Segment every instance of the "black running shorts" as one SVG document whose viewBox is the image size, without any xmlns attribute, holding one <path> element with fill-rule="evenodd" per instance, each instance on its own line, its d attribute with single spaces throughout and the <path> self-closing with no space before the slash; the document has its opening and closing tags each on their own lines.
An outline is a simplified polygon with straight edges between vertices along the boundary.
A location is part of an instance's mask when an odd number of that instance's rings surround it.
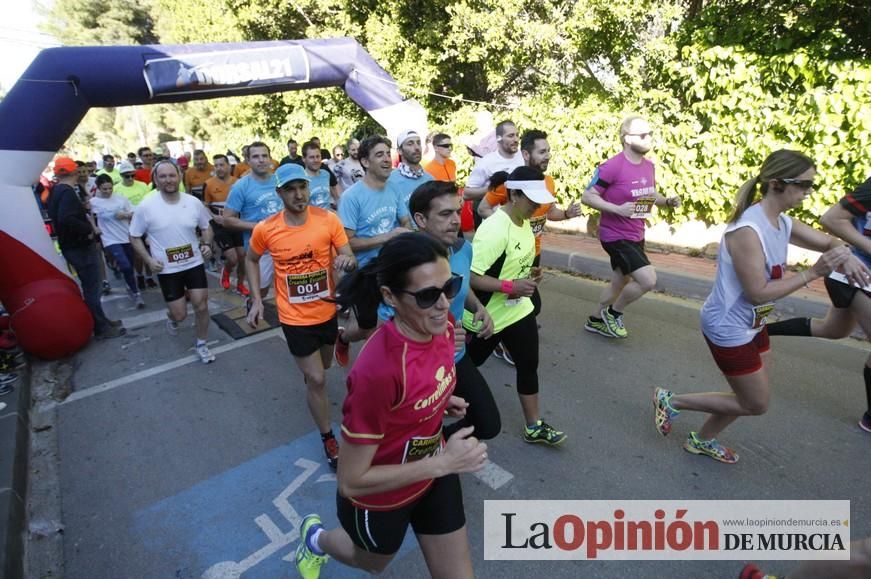
<svg viewBox="0 0 871 579">
<path fill-rule="evenodd" d="M 857 292 L 862 291 L 866 296 L 871 297 L 871 293 L 865 290 L 825 276 L 824 282 L 827 292 L 834 307 L 840 309 L 849 308 Z"/>
<path fill-rule="evenodd" d="M 340 523 L 355 545 L 364 551 L 385 555 L 392 555 L 398 551 L 403 541 L 409 523 L 416 534 L 433 535 L 445 535 L 461 529 L 465 524 L 465 517 L 460 482 L 457 474 L 450 474 L 434 480 L 428 492 L 415 502 L 395 510 L 385 511 L 376 511 L 355 507 L 350 500 L 337 494 L 337 512 Z"/>
<path fill-rule="evenodd" d="M 615 270 L 619 269 L 624 275 L 629 275 L 633 272 L 643 267 L 651 265 L 649 260 L 645 252 L 645 244 L 644 240 L 638 242 L 627 240 L 619 240 L 611 242 L 601 242 L 602 247 L 609 254 L 612 269 Z"/>
<path fill-rule="evenodd" d="M 240 248 L 244 247 L 243 236 L 241 231 L 236 231 L 228 229 L 212 222 L 212 226 L 214 233 L 214 240 L 222 252 L 238 247 Z"/>
<path fill-rule="evenodd" d="M 281 325 L 290 351 L 293 356 L 300 358 L 307 357 L 317 351 L 324 346 L 335 344 L 338 336 L 338 328 L 337 317 L 333 318 L 324 323 L 308 326 L 294 326 L 282 323 Z"/>
<path fill-rule="evenodd" d="M 204 265 L 201 264 L 179 272 L 166 274 L 157 274 L 158 280 L 164 299 L 168 303 L 184 298 L 187 290 L 196 289 L 208 289 L 208 281 Z"/>
</svg>

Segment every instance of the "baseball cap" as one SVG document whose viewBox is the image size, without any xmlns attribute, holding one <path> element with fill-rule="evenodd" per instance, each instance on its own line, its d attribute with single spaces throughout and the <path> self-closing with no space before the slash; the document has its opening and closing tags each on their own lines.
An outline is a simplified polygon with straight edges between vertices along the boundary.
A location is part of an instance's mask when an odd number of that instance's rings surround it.
<svg viewBox="0 0 871 579">
<path fill-rule="evenodd" d="M 413 130 L 407 130 L 400 133 L 397 139 L 396 146 L 401 147 L 407 139 L 414 137 L 419 137 L 418 133 Z"/>
<path fill-rule="evenodd" d="M 554 203 L 556 200 L 547 188 L 543 173 L 540 171 L 530 167 L 522 166 L 514 169 L 510 174 L 505 184 L 505 188 L 520 190 L 532 201 L 539 204 Z"/>
<path fill-rule="evenodd" d="M 309 181 L 309 178 L 305 172 L 304 168 L 294 163 L 287 163 L 278 167 L 275 172 L 275 179 L 276 187 L 279 188 L 291 181 L 300 180 Z"/>
<path fill-rule="evenodd" d="M 135 168 L 130 162 L 125 160 L 120 163 L 118 167 L 119 174 L 131 173 L 135 173 Z"/>
<path fill-rule="evenodd" d="M 54 162 L 54 175 L 61 176 L 76 173 L 78 168 L 77 163 L 72 159 L 68 157 L 58 157 Z"/>
<path fill-rule="evenodd" d="M 178 166 L 183 168 L 187 168 L 189 166 L 189 162 L 186 156 L 182 155 L 182 156 L 178 157 L 176 161 Z"/>
</svg>

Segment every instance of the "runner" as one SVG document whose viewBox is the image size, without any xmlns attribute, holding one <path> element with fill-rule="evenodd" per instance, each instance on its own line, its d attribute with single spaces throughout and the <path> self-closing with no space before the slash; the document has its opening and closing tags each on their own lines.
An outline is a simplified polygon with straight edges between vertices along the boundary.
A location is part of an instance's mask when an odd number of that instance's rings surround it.
<svg viewBox="0 0 871 579">
<path fill-rule="evenodd" d="M 331 271 L 352 271 L 357 265 L 341 223 L 335 213 L 310 205 L 309 177 L 303 168 L 292 162 L 278 167 L 275 176 L 276 192 L 283 201 L 284 210 L 257 224 L 254 229 L 246 256 L 246 266 L 252 289 L 252 304 L 247 320 L 255 328 L 263 315 L 259 262 L 265 252 L 273 256 L 276 272 L 276 289 L 279 317 L 289 349 L 305 379 L 309 411 L 321 435 L 328 464 L 335 469 L 338 461 L 338 445 L 331 428 L 330 405 L 326 389 L 325 370 L 330 367 L 338 331 L 335 304 L 325 298 L 332 297 L 334 284 Z"/>
<path fill-rule="evenodd" d="M 464 418 L 445 427 L 445 437 L 449 436 L 458 429 L 470 425 L 475 427 L 475 435 L 482 440 L 494 438 L 501 430 L 501 421 L 498 407 L 486 381 L 466 351 L 466 333 L 461 324 L 464 308 L 473 314 L 473 324 L 480 326 L 479 335 L 483 338 L 489 337 L 493 330 L 493 323 L 489 313 L 470 287 L 472 256 L 472 244 L 462 238 L 458 238 L 462 200 L 458 195 L 455 183 L 432 181 L 419 186 L 411 196 L 409 210 L 420 232 L 440 241 L 448 248 L 449 260 L 452 272 L 463 277 L 461 289 L 451 301 L 450 311 L 455 320 L 455 333 L 457 350 L 454 358 L 457 374 L 455 394 L 466 401 L 469 405 Z"/>
<path fill-rule="evenodd" d="M 452 394 L 456 378 L 454 368 L 454 337 L 449 300 L 460 290 L 461 278 L 452 274 L 444 245 L 425 235 L 409 233 L 392 238 L 367 266 L 346 276 L 339 284 L 337 301 L 346 308 L 366 308 L 383 300 L 395 310 L 395 318 L 378 328 L 363 348 L 347 379 L 348 393 L 343 406 L 341 469 L 338 473 L 337 510 L 341 528 L 325 531 L 318 515 L 308 515 L 302 521 L 296 557 L 297 568 L 305 579 L 317 578 L 328 557 L 371 573 L 383 572 L 399 549 L 410 523 L 415 533 L 432 577 L 469 578 L 473 575 L 460 483 L 457 473 L 479 471 L 486 459 L 486 445 L 472 436 L 473 427 L 462 428 L 445 442 L 441 425 L 445 412 L 461 417 L 467 403 Z"/>
<path fill-rule="evenodd" d="M 390 140 L 378 135 L 365 139 L 360 146 L 359 153 L 361 162 L 366 172 L 363 178 L 342 194 L 337 210 L 360 268 L 372 260 L 387 241 L 403 233 L 409 232 L 410 222 L 407 205 L 402 205 L 394 191 L 387 186 L 387 180 L 391 173 Z M 362 340 L 368 337 L 377 324 L 377 305 L 369 309 L 356 309 L 356 322 L 348 328 L 340 328 L 335 352 L 337 363 L 343 367 L 348 365 L 350 356 L 349 347 L 351 342 Z"/>
<path fill-rule="evenodd" d="M 519 138 L 516 126 L 511 120 L 503 120 L 495 126 L 497 149 L 478 159 L 473 168 L 463 191 L 465 199 L 473 202 L 473 212 L 474 228 L 480 226 L 481 218 L 477 210 L 481 200 L 488 190 L 491 177 L 496 173 L 502 171 L 509 173 L 514 169 L 524 165 L 524 160 L 519 148 Z"/>
<path fill-rule="evenodd" d="M 276 192 L 269 147 L 264 142 L 256 141 L 243 148 L 251 170 L 233 185 L 225 205 L 223 226 L 228 229 L 242 232 L 244 246 L 248 246 L 251 232 L 257 223 L 273 215 L 281 210 L 282 202 Z M 260 269 L 261 299 L 266 297 L 272 284 L 274 272 L 272 260 L 268 253 L 264 253 L 259 261 Z"/>
<path fill-rule="evenodd" d="M 767 325 L 769 335 L 810 336 L 831 339 L 839 339 L 850 336 L 858 321 L 866 336 L 871 336 L 871 288 L 861 289 L 846 282 L 842 275 L 835 273 L 825 278 L 825 285 L 832 304 L 825 319 L 795 318 Z M 820 222 L 824 227 L 847 243 L 852 245 L 853 252 L 866 266 L 871 267 L 871 240 L 866 236 L 871 230 L 871 178 L 831 208 L 821 217 Z M 867 404 L 867 409 L 858 422 L 859 428 L 871 433 L 871 354 L 863 367 Z"/>
<path fill-rule="evenodd" d="M 850 280 L 865 284 L 871 273 L 841 242 L 782 213 L 798 206 L 811 194 L 816 169 L 812 160 L 798 151 L 780 150 L 768 155 L 758 175 L 745 183 L 738 192 L 733 213 L 720 246 L 715 284 L 701 311 L 702 332 L 716 362 L 732 389 L 729 393 L 676 394 L 662 388 L 656 388 L 654 394 L 655 426 L 662 436 L 669 434 L 674 419 L 683 409 L 710 413 L 700 431 L 690 433 L 684 447 L 690 453 L 703 455 L 725 463 L 736 463 L 739 457 L 733 450 L 722 445 L 715 437 L 739 416 L 760 415 L 767 411 L 771 392 L 768 374 L 769 344 L 766 320 L 775 308 L 775 300 L 795 292 L 811 280 L 827 275 L 835 268 L 842 268 Z M 809 270 L 785 278 L 787 248 L 790 243 L 824 253 Z M 757 187 L 761 190 L 762 200 L 754 203 Z"/>
<path fill-rule="evenodd" d="M 208 284 L 203 260 L 211 255 L 210 245 L 212 238 L 209 213 L 198 199 L 188 194 L 178 192 L 181 174 L 173 161 L 161 161 L 154 165 L 151 181 L 156 185 L 156 192 L 148 197 L 136 208 L 130 227 L 130 237 L 134 249 L 158 276 L 158 281 L 168 308 L 166 325 L 168 333 L 173 336 L 178 335 L 178 326 L 187 316 L 186 297 L 187 293 L 195 313 L 196 337 L 195 349 L 202 362 L 207 364 L 215 360 L 206 343 L 210 319 L 208 307 Z M 202 232 L 202 242 L 198 242 L 196 230 L 198 226 Z M 144 246 L 143 237 L 148 234 L 149 247 Z"/>
<path fill-rule="evenodd" d="M 646 120 L 638 116 L 629 116 L 621 123 L 620 137 L 623 148 L 622 152 L 611 158 L 597 168 L 590 185 L 582 196 L 582 203 L 600 211 L 599 238 L 604 249 L 610 257 L 612 272 L 610 283 L 602 292 L 594 313 L 590 315 L 584 327 L 586 331 L 613 338 L 626 338 L 628 334 L 623 321 L 623 313 L 626 307 L 656 286 L 656 272 L 645 253 L 644 238 L 646 220 L 651 214 L 653 205 L 675 207 L 680 205 L 680 197 L 664 197 L 656 191 L 653 163 L 643 156 L 652 149 L 652 130 Z"/>
<path fill-rule="evenodd" d="M 113 180 L 111 174 L 105 173 L 97 176 L 96 180 L 97 188 L 97 194 L 90 202 L 91 208 L 101 232 L 101 239 L 104 249 L 112 258 L 122 274 L 127 286 L 128 295 L 136 307 L 140 309 L 144 308 L 145 304 L 136 284 L 133 265 L 133 249 L 130 243 L 129 230 L 129 224 L 133 214 L 133 207 L 129 199 L 113 192 Z"/>
<path fill-rule="evenodd" d="M 310 201 L 313 206 L 328 210 L 333 210 L 337 207 L 340 191 L 337 185 L 330 186 L 330 173 L 327 169 L 322 168 L 321 151 L 317 144 L 308 141 L 302 145 L 302 156 L 310 193 Z"/>
<path fill-rule="evenodd" d="M 193 151 L 193 168 L 188 168 L 184 171 L 183 182 L 185 187 L 185 191 L 189 193 L 202 201 L 204 185 L 214 174 L 214 167 L 209 162 L 204 150 L 198 149 Z M 185 164 L 187 161 L 186 156 L 179 159 L 185 159 Z"/>
<path fill-rule="evenodd" d="M 230 173 L 229 159 L 226 155 L 218 154 L 213 156 L 213 163 L 215 175 L 205 182 L 203 192 L 204 202 L 212 214 L 214 237 L 214 241 L 221 250 L 224 263 L 222 270 L 221 282 L 223 289 L 228 290 L 231 284 L 230 276 L 232 271 L 236 270 L 237 276 L 236 291 L 243 296 L 249 296 L 249 291 L 245 284 L 244 243 L 241 231 L 228 229 L 223 226 L 224 220 L 223 213 L 230 190 L 237 180 Z"/>
<path fill-rule="evenodd" d="M 392 172 L 387 180 L 387 186 L 395 191 L 402 206 L 407 208 L 410 197 L 413 191 L 422 184 L 433 180 L 432 176 L 424 170 L 420 163 L 422 156 L 421 140 L 418 134 L 412 130 L 406 130 L 399 134 L 396 145 L 400 153 L 401 161 L 396 169 Z"/>
<path fill-rule="evenodd" d="M 477 367 L 484 363 L 499 343 L 503 342 L 515 358 L 517 390 L 525 421 L 524 440 L 531 443 L 541 442 L 551 445 L 559 445 L 567 436 L 542 420 L 539 405 L 539 381 L 538 377 L 539 351 L 538 330 L 531 298 L 541 278 L 540 270 L 534 269 L 535 239 L 529 220 L 541 204 L 553 203 L 555 199 L 547 190 L 542 171 L 524 166 L 513 170 L 505 183 L 510 200 L 480 225 L 474 239 L 471 284 L 493 319 L 494 333 L 490 336 L 474 335 L 468 345 L 468 352 Z M 470 331 L 478 331 L 470 314 L 466 312 L 463 325 Z M 505 174 L 500 172 L 494 178 Z"/>
<path fill-rule="evenodd" d="M 555 204 L 543 204 L 534 212 L 530 222 L 535 238 L 535 248 L 536 252 L 532 267 L 539 268 L 541 256 L 541 240 L 546 221 L 561 221 L 581 215 L 579 203 L 572 203 L 565 209 L 559 207 Z M 550 158 L 550 149 L 545 132 L 538 130 L 528 130 L 522 135 L 520 147 L 525 166 L 535 168 L 546 174 Z M 508 201 L 507 191 L 503 184 L 490 189 L 477 209 L 482 218 L 489 217 L 497 208 Z M 494 355 L 514 366 L 512 355 L 500 343 L 494 351 Z M 531 298 L 534 306 L 534 313 L 538 317 L 542 304 L 540 294 L 537 287 Z M 545 174 L 545 184 L 550 194 L 555 197 L 556 187 L 552 177 Z"/>
</svg>

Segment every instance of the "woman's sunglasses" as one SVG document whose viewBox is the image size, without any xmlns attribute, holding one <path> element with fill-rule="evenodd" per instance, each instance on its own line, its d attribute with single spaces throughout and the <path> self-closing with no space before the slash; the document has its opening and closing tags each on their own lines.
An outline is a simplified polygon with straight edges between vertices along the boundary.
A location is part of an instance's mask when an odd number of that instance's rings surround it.
<svg viewBox="0 0 871 579">
<path fill-rule="evenodd" d="M 428 309 L 434 306 L 438 301 L 441 295 L 444 294 L 446 298 L 450 300 L 458 294 L 462 286 L 463 277 L 454 273 L 451 278 L 441 288 L 437 287 L 428 287 L 413 292 L 411 291 L 399 289 L 393 291 L 412 295 L 415 299 L 417 306 L 423 309 Z"/>
</svg>

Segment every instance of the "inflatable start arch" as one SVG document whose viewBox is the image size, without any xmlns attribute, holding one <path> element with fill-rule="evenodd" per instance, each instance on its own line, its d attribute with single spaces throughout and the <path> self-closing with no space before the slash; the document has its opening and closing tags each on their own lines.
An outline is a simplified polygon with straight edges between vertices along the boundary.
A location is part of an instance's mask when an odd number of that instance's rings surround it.
<svg viewBox="0 0 871 579">
<path fill-rule="evenodd" d="M 31 186 L 91 107 L 113 107 L 174 102 L 336 86 L 341 88 L 392 135 L 411 127 L 425 133 L 426 113 L 416 100 L 404 100 L 390 77 L 353 38 L 173 46 L 155 45 L 110 47 L 66 47 L 43 50 L 0 104 L 0 300 L 11 314 L 19 343 L 25 350 L 45 358 L 59 358 L 82 348 L 90 338 L 93 322 L 76 285 L 46 232 Z"/>
</svg>

